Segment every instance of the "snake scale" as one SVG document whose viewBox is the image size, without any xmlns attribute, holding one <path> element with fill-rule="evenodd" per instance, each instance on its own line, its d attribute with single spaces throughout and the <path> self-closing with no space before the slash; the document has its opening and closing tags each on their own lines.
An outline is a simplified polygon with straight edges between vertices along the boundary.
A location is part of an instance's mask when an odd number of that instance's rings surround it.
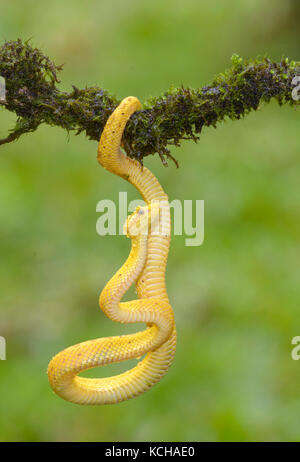
<svg viewBox="0 0 300 462">
<path fill-rule="evenodd" d="M 137 188 L 146 203 L 146 207 L 138 207 L 133 214 L 128 217 L 124 227 L 127 235 L 131 240 L 131 251 L 125 263 L 110 280 L 101 293 L 99 300 L 100 307 L 111 320 L 125 323 L 146 322 L 146 329 L 138 333 L 96 339 L 77 344 L 62 351 L 52 358 L 48 367 L 48 376 L 51 387 L 62 398 L 73 403 L 94 405 L 118 403 L 135 397 L 148 390 L 165 375 L 173 360 L 176 347 L 176 331 L 173 311 L 169 302 L 165 284 L 165 272 L 170 243 L 170 212 L 168 197 L 151 171 L 144 167 L 137 161 L 126 156 L 120 149 L 123 133 L 127 122 L 133 113 L 141 109 L 141 105 L 138 99 L 132 96 L 124 99 L 111 115 L 106 123 L 99 142 L 97 160 L 107 170 L 125 179 Z M 133 368 L 116 376 L 105 378 L 86 378 L 78 375 L 88 369 L 144 356 Z M 139 300 L 121 302 L 122 297 L 135 281 Z"/>
</svg>

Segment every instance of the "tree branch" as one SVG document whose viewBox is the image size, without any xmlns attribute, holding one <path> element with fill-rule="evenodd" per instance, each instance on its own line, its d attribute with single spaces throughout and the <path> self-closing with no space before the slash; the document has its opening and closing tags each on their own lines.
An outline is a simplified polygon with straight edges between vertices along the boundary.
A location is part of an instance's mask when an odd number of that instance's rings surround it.
<svg viewBox="0 0 300 462">
<path fill-rule="evenodd" d="M 300 63 L 283 58 L 280 62 L 274 62 L 267 58 L 245 61 L 237 55 L 233 55 L 231 68 L 217 76 L 211 84 L 198 89 L 172 88 L 161 96 L 152 98 L 144 103 L 144 109 L 134 114 L 128 123 L 123 138 L 124 148 L 129 156 L 142 161 L 144 157 L 150 154 L 158 153 L 165 164 L 165 156 L 173 159 L 167 147 L 169 145 L 179 145 L 181 139 L 191 139 L 197 141 L 203 126 L 215 126 L 227 117 L 233 120 L 241 118 L 252 110 L 256 110 L 261 102 L 268 102 L 273 98 L 281 105 L 285 103 L 298 106 L 300 102 L 292 98 L 293 78 L 300 75 Z M 6 90 L 6 100 L 2 103 L 2 107 L 15 113 L 18 117 L 16 126 L 5 139 L 0 140 L 0 144 L 12 142 L 24 134 L 36 130 L 41 123 L 59 126 L 69 131 L 84 132 L 89 139 L 98 140 L 109 116 L 120 102 L 105 90 L 98 87 L 79 89 L 74 86 L 70 93 L 60 91 L 57 87 L 58 80 L 57 75 L 63 68 L 55 64 L 39 50 L 19 39 L 15 41 L 7 41 L 0 49 L 0 75 L 5 78 Z"/>
</svg>

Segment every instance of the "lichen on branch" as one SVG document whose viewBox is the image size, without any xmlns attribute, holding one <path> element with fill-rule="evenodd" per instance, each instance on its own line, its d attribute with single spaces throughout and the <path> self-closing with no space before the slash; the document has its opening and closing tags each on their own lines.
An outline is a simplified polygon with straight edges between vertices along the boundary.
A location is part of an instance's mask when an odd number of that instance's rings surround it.
<svg viewBox="0 0 300 462">
<path fill-rule="evenodd" d="M 144 103 L 143 110 L 136 112 L 131 118 L 126 127 L 123 138 L 123 145 L 128 155 L 141 161 L 147 155 L 158 153 L 165 164 L 165 156 L 172 158 L 167 145 L 178 145 L 183 138 L 197 141 L 203 126 L 215 126 L 227 117 L 234 121 L 258 108 L 259 104 L 274 99 L 281 105 L 287 103 L 295 106 L 300 104 L 299 100 L 294 99 L 292 95 L 294 77 L 300 76 L 300 63 L 283 58 L 279 62 L 275 62 L 266 57 L 247 61 L 237 55 L 233 55 L 231 68 L 217 76 L 211 84 L 198 89 L 181 88 L 172 88 L 160 96 L 152 98 Z M 0 145 L 16 140 L 23 134 L 36 130 L 41 123 L 61 127 L 69 131 L 75 131 L 77 135 L 83 131 L 90 140 L 98 140 L 109 116 L 120 102 L 105 90 L 98 87 L 88 87 L 80 90 L 74 86 L 70 93 L 62 91 L 58 88 L 58 74 L 63 68 L 54 63 L 38 49 L 19 39 L 15 41 L 6 41 L 0 49 L 0 75 L 5 79 L 6 89 L 6 100 L 0 103 L 4 108 L 17 114 L 17 125 L 5 139 L 0 140 Z"/>
</svg>

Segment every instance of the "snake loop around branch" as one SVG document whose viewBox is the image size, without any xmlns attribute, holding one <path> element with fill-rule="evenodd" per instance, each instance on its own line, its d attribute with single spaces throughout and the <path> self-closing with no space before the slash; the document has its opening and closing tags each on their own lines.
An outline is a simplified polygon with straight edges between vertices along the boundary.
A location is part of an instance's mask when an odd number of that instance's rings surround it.
<svg viewBox="0 0 300 462">
<path fill-rule="evenodd" d="M 137 188 L 146 203 L 146 207 L 139 207 L 125 222 L 126 233 L 132 243 L 131 251 L 125 263 L 110 280 L 101 293 L 99 301 L 101 309 L 111 320 L 126 323 L 145 322 L 147 326 L 145 330 L 133 334 L 95 339 L 72 346 L 57 354 L 50 362 L 48 368 L 48 376 L 52 389 L 63 398 L 76 404 L 112 404 L 133 398 L 148 390 L 164 376 L 173 361 L 176 347 L 176 332 L 173 311 L 169 302 L 165 284 L 165 274 L 170 242 L 170 210 L 167 196 L 155 176 L 146 168 L 141 166 L 139 162 L 126 156 L 120 148 L 123 133 L 127 122 L 132 114 L 141 108 L 139 100 L 134 97 L 126 97 L 108 119 L 102 134 L 98 148 L 98 162 L 107 170 L 127 180 Z M 106 378 L 86 378 L 78 375 L 82 372 L 91 368 L 139 357 L 146 355 L 135 367 L 121 374 Z M 121 303 L 122 297 L 135 281 L 139 299 Z M 155 228 L 157 232 L 152 231 L 153 222 Z"/>
</svg>

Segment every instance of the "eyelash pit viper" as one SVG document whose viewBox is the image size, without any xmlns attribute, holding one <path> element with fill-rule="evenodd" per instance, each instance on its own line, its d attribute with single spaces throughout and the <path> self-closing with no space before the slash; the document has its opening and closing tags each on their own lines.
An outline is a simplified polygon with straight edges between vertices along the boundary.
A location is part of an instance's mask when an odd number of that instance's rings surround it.
<svg viewBox="0 0 300 462">
<path fill-rule="evenodd" d="M 48 376 L 51 387 L 59 396 L 73 403 L 94 405 L 118 403 L 135 397 L 146 391 L 158 382 L 166 373 L 174 358 L 176 346 L 176 331 L 173 312 L 169 302 L 165 284 L 165 272 L 170 243 L 170 210 L 167 196 L 155 176 L 137 161 L 126 156 L 120 149 L 123 133 L 127 122 L 133 113 L 141 109 L 141 104 L 136 97 L 126 97 L 110 116 L 104 128 L 99 143 L 97 160 L 107 170 L 125 179 L 137 188 L 147 205 L 143 207 L 138 207 L 134 213 L 127 218 L 124 229 L 131 242 L 131 251 L 126 261 L 104 288 L 100 296 L 99 303 L 102 310 L 111 320 L 123 323 L 146 322 L 146 330 L 132 334 L 96 339 L 77 344 L 62 351 L 52 358 L 48 367 Z M 134 368 L 115 376 L 106 378 L 86 378 L 78 375 L 84 370 L 143 356 L 146 355 Z M 135 281 L 139 300 L 121 302 L 122 297 Z M 156 233 L 152 228 L 153 223 Z"/>
</svg>

